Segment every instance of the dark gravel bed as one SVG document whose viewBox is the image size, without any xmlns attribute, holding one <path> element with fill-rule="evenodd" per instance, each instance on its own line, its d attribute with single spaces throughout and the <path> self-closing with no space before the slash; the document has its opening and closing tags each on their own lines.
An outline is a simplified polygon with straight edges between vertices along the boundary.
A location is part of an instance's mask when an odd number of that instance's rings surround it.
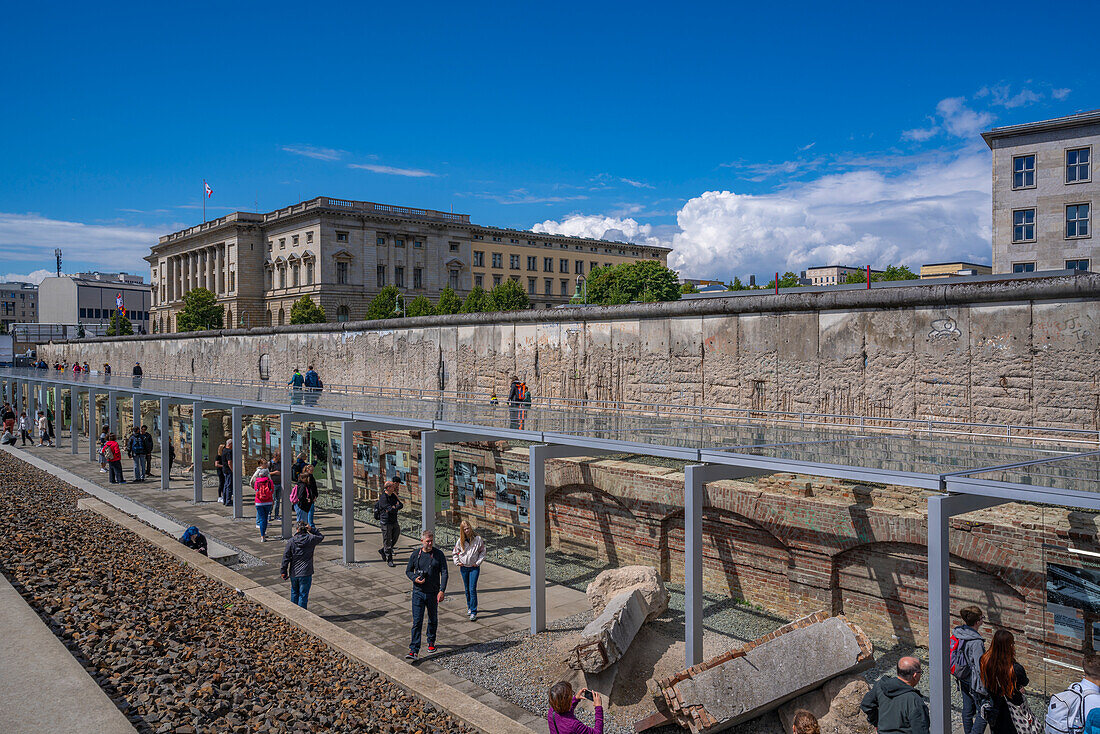
<svg viewBox="0 0 1100 734">
<path fill-rule="evenodd" d="M 0 569 L 140 732 L 190 734 L 201 732 L 371 732 L 386 733 L 473 732 L 470 728 L 263 609 L 98 515 L 75 509 L 83 493 L 6 454 L 0 452 Z"/>
</svg>

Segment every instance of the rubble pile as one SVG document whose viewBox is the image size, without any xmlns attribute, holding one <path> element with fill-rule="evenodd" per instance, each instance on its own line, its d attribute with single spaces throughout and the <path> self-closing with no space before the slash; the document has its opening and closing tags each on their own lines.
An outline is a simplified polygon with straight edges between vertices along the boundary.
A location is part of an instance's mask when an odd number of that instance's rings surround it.
<svg viewBox="0 0 1100 734">
<path fill-rule="evenodd" d="M 76 510 L 76 502 L 83 494 L 52 476 L 0 452 L 0 570 L 36 610 L 140 732 L 187 734 L 211 732 L 372 732 L 396 734 L 438 732 L 469 733 L 471 729 L 267 611 L 97 515 Z"/>
</svg>

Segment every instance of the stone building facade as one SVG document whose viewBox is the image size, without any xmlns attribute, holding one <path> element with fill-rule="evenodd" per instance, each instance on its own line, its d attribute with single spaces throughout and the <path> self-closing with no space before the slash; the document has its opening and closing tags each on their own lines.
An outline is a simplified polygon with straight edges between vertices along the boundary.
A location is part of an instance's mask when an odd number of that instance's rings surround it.
<svg viewBox="0 0 1100 734">
<path fill-rule="evenodd" d="M 574 293 L 577 276 L 587 277 L 593 268 L 649 259 L 667 264 L 667 248 L 480 226 L 470 222 L 470 215 L 320 197 L 263 214 L 238 212 L 162 237 L 149 256 L 155 297 L 153 312 L 157 332 L 173 332 L 184 294 L 199 286 L 213 291 L 226 311 L 228 326 L 255 327 L 287 324 L 292 303 L 306 295 L 323 307 L 329 320 L 342 322 L 364 318 L 369 300 L 385 285 L 396 285 L 408 301 L 422 294 L 434 300 L 446 286 L 462 297 L 477 284 L 488 290 L 508 277 L 519 282 L 537 308 L 567 303 Z"/>
<path fill-rule="evenodd" d="M 1093 270 L 1100 268 L 1100 249 L 1093 235 L 1095 208 L 1100 201 L 1100 178 L 1093 174 L 1095 163 L 1093 157 L 1100 149 L 1100 110 L 1060 118 L 993 129 L 982 136 L 993 152 L 992 200 L 993 204 L 993 273 L 1023 272 L 1066 269 Z"/>
</svg>

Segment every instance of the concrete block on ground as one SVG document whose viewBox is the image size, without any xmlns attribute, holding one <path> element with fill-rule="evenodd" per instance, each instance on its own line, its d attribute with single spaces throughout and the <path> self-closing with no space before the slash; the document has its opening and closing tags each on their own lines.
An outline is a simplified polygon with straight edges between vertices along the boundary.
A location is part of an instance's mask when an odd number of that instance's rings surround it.
<svg viewBox="0 0 1100 734">
<path fill-rule="evenodd" d="M 583 640 L 574 649 L 574 655 L 569 661 L 569 666 L 590 673 L 599 673 L 623 657 L 646 619 L 646 605 L 641 590 L 635 589 L 615 596 L 599 616 L 590 622 L 582 632 Z"/>
<path fill-rule="evenodd" d="M 788 625 L 742 647 L 731 650 L 652 686 L 655 704 L 660 712 L 696 734 L 722 731 L 773 710 L 790 700 L 820 687 L 833 678 L 865 669 L 872 664 L 872 645 L 862 630 L 842 617 L 828 617 L 822 611 Z"/>
<path fill-rule="evenodd" d="M 596 616 L 600 615 L 613 598 L 623 593 L 637 589 L 641 591 L 645 609 L 646 621 L 651 621 L 661 615 L 668 607 L 669 596 L 658 570 L 649 566 L 636 565 L 606 570 L 600 573 L 587 587 L 586 594 Z"/>
<path fill-rule="evenodd" d="M 848 674 L 832 679 L 820 688 L 797 697 L 782 705 L 777 712 L 782 723 L 784 731 L 792 731 L 794 715 L 800 709 L 808 710 L 818 718 L 822 731 L 838 734 L 874 734 L 875 728 L 868 723 L 859 706 L 870 685 L 859 674 Z"/>
</svg>

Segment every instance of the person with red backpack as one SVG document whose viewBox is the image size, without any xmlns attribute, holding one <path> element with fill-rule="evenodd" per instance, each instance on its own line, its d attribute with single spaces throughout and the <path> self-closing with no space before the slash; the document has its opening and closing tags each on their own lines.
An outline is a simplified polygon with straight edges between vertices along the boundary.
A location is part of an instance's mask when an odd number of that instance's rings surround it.
<svg viewBox="0 0 1100 734">
<path fill-rule="evenodd" d="M 254 483 L 255 495 L 255 506 L 257 514 L 257 523 L 261 537 L 261 542 L 266 542 L 266 532 L 268 525 L 270 512 L 274 503 L 274 485 L 269 474 L 269 470 L 262 466 L 257 469 L 257 476 Z"/>
<path fill-rule="evenodd" d="M 109 483 L 125 483 L 122 466 L 122 453 L 115 434 L 109 433 L 102 449 L 102 454 L 107 463 L 109 471 Z"/>
<path fill-rule="evenodd" d="M 977 606 L 967 606 L 960 610 L 959 617 L 963 623 L 953 629 L 949 642 L 949 669 L 952 676 L 957 680 L 962 699 L 963 734 L 980 734 L 986 729 L 986 723 L 981 714 L 981 703 L 986 696 L 980 674 L 980 660 L 985 651 L 985 643 L 978 630 L 983 617 L 982 612 Z"/>
</svg>

